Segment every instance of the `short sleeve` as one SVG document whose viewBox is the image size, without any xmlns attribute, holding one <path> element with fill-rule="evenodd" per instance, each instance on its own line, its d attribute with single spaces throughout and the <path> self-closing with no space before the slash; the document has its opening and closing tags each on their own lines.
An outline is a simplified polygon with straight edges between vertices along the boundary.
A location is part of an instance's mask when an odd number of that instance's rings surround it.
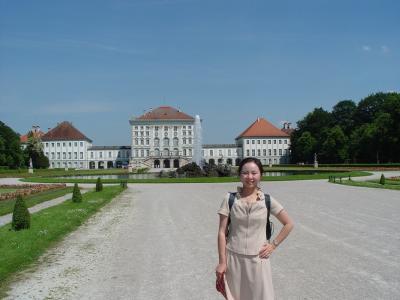
<svg viewBox="0 0 400 300">
<path fill-rule="evenodd" d="M 229 203 L 228 205 L 229 197 L 229 193 L 227 193 L 227 194 L 224 198 L 218 211 L 218 214 L 226 216 L 229 216 Z"/>
<path fill-rule="evenodd" d="M 283 207 L 275 198 L 271 197 L 271 214 L 275 216 L 276 217 L 283 209 Z"/>
</svg>

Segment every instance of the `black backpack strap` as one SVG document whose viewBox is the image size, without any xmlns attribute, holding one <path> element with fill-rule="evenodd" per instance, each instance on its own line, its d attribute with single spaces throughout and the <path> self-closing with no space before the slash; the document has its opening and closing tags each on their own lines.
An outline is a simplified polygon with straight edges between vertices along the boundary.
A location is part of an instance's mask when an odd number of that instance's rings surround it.
<svg viewBox="0 0 400 300">
<path fill-rule="evenodd" d="M 265 203 L 267 210 L 267 217 L 266 232 L 266 236 L 268 241 L 269 241 L 272 235 L 272 222 L 270 222 L 270 213 L 271 203 L 271 199 L 269 194 L 264 194 L 265 199 Z"/>
<path fill-rule="evenodd" d="M 229 231 L 229 226 L 231 221 L 230 218 L 230 213 L 237 194 L 236 192 L 232 192 L 234 193 L 230 193 L 228 203 L 229 209 L 229 213 L 228 220 L 227 224 L 226 237 L 228 237 Z"/>
</svg>

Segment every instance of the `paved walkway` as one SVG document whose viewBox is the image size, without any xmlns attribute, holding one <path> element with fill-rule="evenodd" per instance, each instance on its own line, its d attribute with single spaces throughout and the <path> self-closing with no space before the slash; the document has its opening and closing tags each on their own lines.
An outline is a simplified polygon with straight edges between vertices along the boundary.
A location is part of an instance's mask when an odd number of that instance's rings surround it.
<svg viewBox="0 0 400 300">
<path fill-rule="evenodd" d="M 130 184 L 128 189 L 77 230 L 43 256 L 39 265 L 19 276 L 19 280 L 12 285 L 9 299 L 134 299 L 138 300 L 161 299 L 197 299 L 201 300 L 222 299 L 215 291 L 215 276 L 214 269 L 217 262 L 216 236 L 218 223 L 217 210 L 224 194 L 235 189 L 236 183 L 215 184 Z M 288 238 L 271 257 L 274 283 L 277 299 L 400 299 L 400 239 L 398 231 L 400 224 L 400 191 L 373 189 L 331 184 L 324 180 L 310 181 L 268 182 L 262 184 L 263 189 L 279 199 L 295 221 L 295 229 Z M 276 232 L 280 228 L 275 220 Z"/>
</svg>

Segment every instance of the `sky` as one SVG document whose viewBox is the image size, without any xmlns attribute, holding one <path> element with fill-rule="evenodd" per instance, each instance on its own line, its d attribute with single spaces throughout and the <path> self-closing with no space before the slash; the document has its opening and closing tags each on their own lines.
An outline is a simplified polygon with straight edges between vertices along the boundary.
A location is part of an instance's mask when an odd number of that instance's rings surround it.
<svg viewBox="0 0 400 300">
<path fill-rule="evenodd" d="M 0 120 L 22 135 L 34 125 L 39 125 L 44 132 L 63 121 L 69 121 L 93 141 L 94 145 L 131 145 L 129 119 L 142 115 L 144 111 L 164 105 L 175 107 L 192 116 L 201 115 L 204 143 L 234 143 L 234 139 L 258 117 L 264 117 L 279 128 L 285 120 L 293 125 L 316 107 L 321 107 L 329 111 L 340 100 L 351 99 L 357 102 L 375 92 L 400 91 L 400 2 L 383 0 L 339 0 L 281 1 L 193 0 L 98 0 L 31 1 L 0 0 Z"/>
</svg>

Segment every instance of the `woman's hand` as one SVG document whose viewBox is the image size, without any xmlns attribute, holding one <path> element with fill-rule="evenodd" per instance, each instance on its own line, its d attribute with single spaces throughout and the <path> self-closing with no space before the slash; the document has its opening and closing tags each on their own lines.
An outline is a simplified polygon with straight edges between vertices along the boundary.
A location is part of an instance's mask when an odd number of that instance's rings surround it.
<svg viewBox="0 0 400 300">
<path fill-rule="evenodd" d="M 259 252 L 259 257 L 263 259 L 265 259 L 269 257 L 275 249 L 276 248 L 273 244 L 267 243 L 261 247 L 261 248 Z"/>
<path fill-rule="evenodd" d="M 221 264 L 221 263 L 217 265 L 216 270 L 216 288 L 218 292 L 219 292 L 226 298 L 225 284 L 224 281 L 224 275 L 226 271 L 226 264 Z"/>
</svg>

